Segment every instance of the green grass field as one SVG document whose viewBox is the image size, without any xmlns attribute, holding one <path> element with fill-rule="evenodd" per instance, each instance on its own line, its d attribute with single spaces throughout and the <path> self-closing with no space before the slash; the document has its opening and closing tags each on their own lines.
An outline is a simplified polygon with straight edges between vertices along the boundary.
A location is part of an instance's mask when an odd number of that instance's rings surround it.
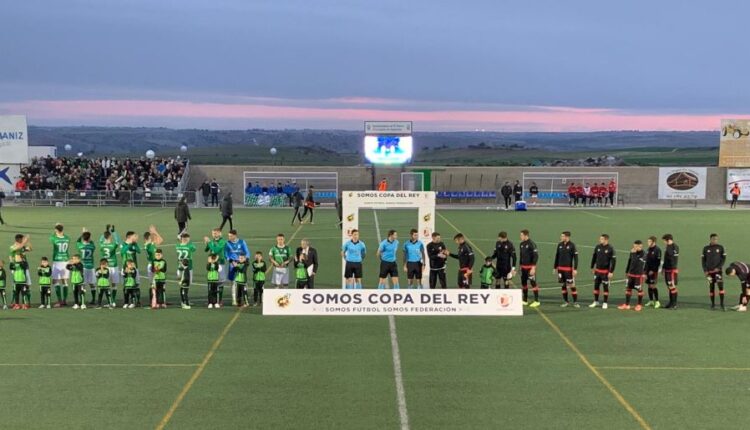
<svg viewBox="0 0 750 430">
<path fill-rule="evenodd" d="M 61 309 L 0 312 L 4 344 L 0 355 L 3 428 L 67 429 L 200 428 L 341 428 L 352 429 L 547 428 L 670 429 L 744 428 L 747 424 L 746 401 L 750 387 L 746 344 L 747 314 L 708 310 L 707 288 L 700 270 L 700 252 L 710 232 L 719 233 L 732 261 L 750 259 L 742 229 L 747 212 L 592 210 L 558 210 L 520 212 L 440 210 L 436 226 L 446 239 L 460 229 L 481 252 L 490 252 L 499 229 L 511 232 L 515 243 L 520 228 L 529 228 L 541 251 L 542 308 L 517 318 L 457 317 L 395 317 L 408 426 L 401 423 L 388 318 L 380 317 L 263 317 L 258 308 L 206 310 L 203 286 L 192 288 L 192 300 L 201 304 L 186 312 L 174 306 L 166 310 L 84 310 Z M 681 309 L 674 311 L 648 309 L 640 313 L 595 309 L 561 309 L 559 293 L 551 268 L 555 242 L 564 228 L 572 231 L 586 267 L 599 233 L 608 232 L 620 257 L 618 272 L 621 280 L 628 248 L 633 239 L 672 232 L 681 248 Z M 33 272 L 40 257 L 51 253 L 48 237 L 55 222 L 62 222 L 73 239 L 84 225 L 97 234 L 110 222 L 122 233 L 130 229 L 140 232 L 155 223 L 167 239 L 166 258 L 174 268 L 175 227 L 171 209 L 71 208 L 3 208 L 3 216 L 13 227 L 3 226 L 0 241 L 9 246 L 16 231 L 31 234 L 34 250 L 30 255 Z M 290 227 L 286 210 L 241 210 L 236 215 L 236 226 L 253 251 L 267 252 L 279 231 L 293 237 L 293 247 L 304 237 L 311 239 L 322 260 L 316 287 L 338 287 L 340 233 L 332 210 L 319 210 L 315 225 Z M 369 287 L 376 286 L 376 232 L 373 211 L 366 211 L 361 222 L 362 237 L 371 251 L 365 274 Z M 379 211 L 377 215 L 381 230 L 395 228 L 406 235 L 417 212 Z M 194 210 L 190 233 L 198 241 L 218 222 L 215 210 Z M 579 279 L 580 301 L 591 302 L 591 278 L 582 269 Z M 739 291 L 737 280 L 727 282 L 727 304 L 735 304 Z M 623 283 L 615 283 L 610 302 L 619 305 L 624 295 Z M 455 260 L 449 262 L 448 281 L 455 279 Z M 196 283 L 203 282 L 202 264 L 197 264 Z M 173 283 L 169 289 L 171 303 L 178 301 Z M 35 286 L 33 303 L 39 299 Z"/>
</svg>

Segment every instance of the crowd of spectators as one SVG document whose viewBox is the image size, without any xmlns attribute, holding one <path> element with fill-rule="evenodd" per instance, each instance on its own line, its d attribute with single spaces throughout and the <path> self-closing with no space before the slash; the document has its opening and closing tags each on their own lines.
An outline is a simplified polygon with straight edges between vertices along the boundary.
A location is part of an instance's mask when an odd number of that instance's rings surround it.
<svg viewBox="0 0 750 430">
<path fill-rule="evenodd" d="M 248 182 L 245 189 L 245 195 L 255 195 L 259 196 L 264 194 L 273 195 L 281 194 L 286 195 L 289 199 L 296 192 L 300 191 L 299 185 L 295 182 L 287 180 L 286 183 L 279 182 L 275 185 L 272 183 L 270 184 L 255 182 L 256 183 Z"/>
<path fill-rule="evenodd" d="M 96 159 L 80 157 L 71 158 L 67 157 L 46 157 L 33 159 L 30 164 L 20 169 L 20 176 L 15 184 L 16 191 L 53 190 L 73 191 L 77 190 L 118 192 L 116 191 L 151 190 L 162 188 L 170 191 L 176 188 L 185 171 L 186 164 L 185 160 L 168 158 L 156 158 L 150 159 L 143 157 L 139 159 L 105 157 Z"/>
</svg>

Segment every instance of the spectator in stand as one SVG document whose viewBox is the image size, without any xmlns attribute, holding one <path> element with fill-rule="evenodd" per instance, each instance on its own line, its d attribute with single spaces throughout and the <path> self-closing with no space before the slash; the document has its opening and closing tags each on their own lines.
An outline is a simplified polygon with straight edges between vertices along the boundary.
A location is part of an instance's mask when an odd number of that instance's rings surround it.
<svg viewBox="0 0 750 430">
<path fill-rule="evenodd" d="M 383 192 L 387 191 L 388 187 L 387 179 L 385 178 L 386 177 L 382 178 L 377 187 L 377 191 Z"/>
<path fill-rule="evenodd" d="M 607 188 L 610 206 L 610 207 L 614 207 L 616 193 L 617 191 L 617 185 L 613 178 L 609 183 Z"/>
<path fill-rule="evenodd" d="M 209 202 L 209 198 L 211 191 L 211 187 L 209 182 L 206 178 L 206 180 L 204 180 L 200 188 L 201 193 L 202 195 L 202 199 L 204 207 L 208 207 Z"/>
<path fill-rule="evenodd" d="M 509 207 L 511 203 L 511 196 L 513 192 L 513 188 L 511 187 L 509 182 L 506 181 L 500 191 L 502 196 L 503 196 L 505 209 L 508 210 Z"/>
<path fill-rule="evenodd" d="M 514 201 L 517 202 L 522 200 L 523 198 L 523 188 L 519 181 L 517 179 L 514 184 L 513 189 Z"/>
<path fill-rule="evenodd" d="M 731 199 L 730 208 L 736 208 L 739 197 L 741 194 L 741 190 L 738 184 L 739 183 L 734 183 L 730 190 Z"/>
<path fill-rule="evenodd" d="M 539 188 L 535 182 L 532 182 L 529 188 L 530 201 L 531 205 L 536 205 L 538 201 Z"/>
<path fill-rule="evenodd" d="M 217 206 L 219 203 L 218 197 L 220 190 L 218 183 L 217 183 L 215 178 L 214 177 L 210 183 L 211 205 L 213 207 Z"/>
<path fill-rule="evenodd" d="M 233 222 L 232 218 L 233 212 L 233 208 L 232 193 L 228 192 L 224 197 L 220 205 L 220 210 L 222 217 L 222 221 L 219 229 L 223 231 L 223 227 L 228 220 L 230 230 L 233 230 Z"/>
<path fill-rule="evenodd" d="M 15 188 L 16 191 L 25 191 L 29 188 L 23 176 L 16 181 Z"/>
</svg>

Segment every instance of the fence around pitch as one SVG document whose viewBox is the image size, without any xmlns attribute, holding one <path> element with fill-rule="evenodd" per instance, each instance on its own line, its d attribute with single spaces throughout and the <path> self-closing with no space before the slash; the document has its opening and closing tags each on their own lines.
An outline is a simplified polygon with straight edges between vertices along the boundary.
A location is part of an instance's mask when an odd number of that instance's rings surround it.
<svg viewBox="0 0 750 430">
<path fill-rule="evenodd" d="M 192 191 L 177 192 L 173 191 L 99 191 L 83 190 L 67 191 L 45 190 L 36 190 L 34 191 L 16 191 L 6 194 L 6 201 L 21 206 L 97 206 L 140 207 L 163 207 L 174 206 L 182 197 L 186 198 L 189 205 L 197 205 L 196 192 Z"/>
</svg>

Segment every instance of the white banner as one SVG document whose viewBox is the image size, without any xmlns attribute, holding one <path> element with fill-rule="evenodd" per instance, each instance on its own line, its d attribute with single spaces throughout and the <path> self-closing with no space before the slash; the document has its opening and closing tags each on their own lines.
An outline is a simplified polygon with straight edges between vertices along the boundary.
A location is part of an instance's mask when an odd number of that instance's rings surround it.
<svg viewBox="0 0 750 430">
<path fill-rule="evenodd" d="M 327 289 L 322 290 L 266 289 L 264 292 L 263 315 L 369 316 L 376 315 L 420 316 L 523 316 L 521 289 L 498 290 L 464 290 L 460 289 L 448 290 L 349 290 Z"/>
<path fill-rule="evenodd" d="M 685 167 L 663 167 L 659 169 L 659 175 L 658 198 L 662 200 L 677 200 L 684 199 L 689 200 L 706 198 L 707 167 L 697 167 L 693 168 Z"/>
<path fill-rule="evenodd" d="M 20 165 L 14 165 L 0 164 L 0 190 L 4 191 L 8 196 L 8 193 L 14 190 L 14 186 L 20 175 Z"/>
<path fill-rule="evenodd" d="M 0 116 L 0 161 L 5 164 L 27 164 L 29 160 L 28 155 L 28 135 L 26 117 L 21 115 L 10 115 L 6 116 Z"/>
<path fill-rule="evenodd" d="M 726 200 L 731 200 L 731 195 L 730 191 L 735 182 L 739 185 L 741 192 L 738 200 L 743 201 L 750 201 L 750 169 L 727 169 L 726 191 Z"/>
<path fill-rule="evenodd" d="M 365 121 L 364 125 L 365 127 L 365 135 L 410 135 L 412 132 L 412 121 Z"/>
</svg>

